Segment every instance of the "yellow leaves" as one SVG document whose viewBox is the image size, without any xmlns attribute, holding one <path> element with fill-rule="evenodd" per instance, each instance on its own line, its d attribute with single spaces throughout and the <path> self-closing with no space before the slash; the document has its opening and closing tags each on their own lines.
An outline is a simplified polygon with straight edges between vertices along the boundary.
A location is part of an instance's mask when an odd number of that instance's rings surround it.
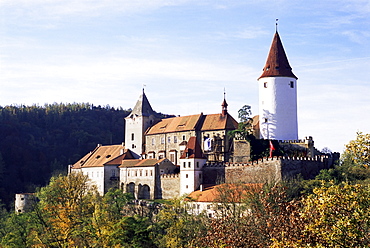
<svg viewBox="0 0 370 248">
<path fill-rule="evenodd" d="M 332 185 L 328 187 L 323 186 L 315 189 L 313 194 L 303 200 L 304 207 L 302 217 L 306 219 L 308 223 L 305 228 L 319 237 L 327 243 L 329 247 L 335 247 L 335 244 L 350 244 L 353 248 L 362 243 L 369 233 L 370 221 L 370 214 L 368 210 L 370 206 L 370 187 L 362 185 L 352 185 L 345 183 L 338 185 Z M 367 228 L 365 232 L 362 229 Z"/>
<path fill-rule="evenodd" d="M 346 145 L 346 149 L 343 156 L 348 158 L 352 160 L 357 164 L 362 165 L 364 165 L 367 169 L 370 163 L 370 134 L 364 134 L 361 132 L 357 132 L 357 136 L 356 139 L 351 141 Z"/>
</svg>

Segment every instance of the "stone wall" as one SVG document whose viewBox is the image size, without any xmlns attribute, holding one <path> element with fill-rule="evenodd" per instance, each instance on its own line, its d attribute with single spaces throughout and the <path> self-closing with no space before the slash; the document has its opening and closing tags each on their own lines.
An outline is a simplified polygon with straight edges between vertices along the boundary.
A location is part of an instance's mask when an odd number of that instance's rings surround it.
<svg viewBox="0 0 370 248">
<path fill-rule="evenodd" d="M 234 140 L 233 146 L 234 144 L 233 162 L 237 162 L 238 163 L 242 162 L 246 162 L 250 161 L 250 153 L 251 149 L 250 142 L 249 142 L 245 140 Z"/>
<path fill-rule="evenodd" d="M 273 183 L 292 178 L 299 174 L 305 179 L 309 179 L 312 178 L 318 174 L 320 170 L 330 168 L 333 162 L 329 157 L 318 156 L 314 158 L 284 158 L 282 157 L 266 158 L 247 163 L 237 163 L 207 164 L 203 169 L 204 179 L 203 184 L 217 184 L 225 182 L 228 183 L 242 182 L 247 183 Z"/>
<path fill-rule="evenodd" d="M 176 198 L 180 196 L 180 179 L 179 174 L 164 174 L 160 176 L 161 192 L 162 199 L 169 199 Z"/>
</svg>

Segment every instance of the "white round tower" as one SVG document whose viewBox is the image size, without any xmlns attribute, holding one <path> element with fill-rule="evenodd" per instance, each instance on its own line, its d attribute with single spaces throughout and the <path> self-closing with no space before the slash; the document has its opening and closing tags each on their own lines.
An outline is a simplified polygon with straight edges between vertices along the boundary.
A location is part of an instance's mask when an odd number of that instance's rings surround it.
<svg viewBox="0 0 370 248">
<path fill-rule="evenodd" d="M 298 140 L 297 103 L 297 77 L 294 75 L 290 66 L 281 41 L 278 33 L 276 30 L 272 43 L 268 57 L 262 74 L 258 80 L 259 86 L 259 113 L 260 135 L 262 139 L 289 140 Z"/>
</svg>

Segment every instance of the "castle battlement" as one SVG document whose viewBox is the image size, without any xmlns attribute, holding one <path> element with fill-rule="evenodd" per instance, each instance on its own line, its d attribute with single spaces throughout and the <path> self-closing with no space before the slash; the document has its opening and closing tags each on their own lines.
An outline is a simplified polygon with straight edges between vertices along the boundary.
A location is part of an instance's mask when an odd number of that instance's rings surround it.
<svg viewBox="0 0 370 248">
<path fill-rule="evenodd" d="M 331 158 L 327 155 L 317 155 L 313 157 L 305 156 L 300 156 L 294 157 L 282 156 L 264 157 L 257 160 L 252 161 L 244 163 L 236 162 L 213 163 L 206 163 L 204 167 L 212 168 L 213 167 L 243 167 L 255 165 L 262 164 L 269 161 L 309 161 L 326 163 L 328 159 L 330 159 Z"/>
<path fill-rule="evenodd" d="M 175 178 L 179 178 L 180 174 L 178 173 L 176 174 L 161 174 L 160 177 L 162 179 Z"/>
</svg>

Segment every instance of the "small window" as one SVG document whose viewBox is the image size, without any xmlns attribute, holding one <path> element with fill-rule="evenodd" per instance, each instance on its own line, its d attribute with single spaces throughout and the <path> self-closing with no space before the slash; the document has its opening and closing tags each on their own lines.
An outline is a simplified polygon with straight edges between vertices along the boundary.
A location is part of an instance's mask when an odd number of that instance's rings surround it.
<svg viewBox="0 0 370 248">
<path fill-rule="evenodd" d="M 171 137 L 169 135 L 168 140 L 169 145 L 171 142 Z"/>
<path fill-rule="evenodd" d="M 264 88 L 267 88 L 267 82 L 264 82 Z"/>
<path fill-rule="evenodd" d="M 182 137 L 183 142 L 184 141 L 186 140 L 186 136 L 184 134 Z"/>
<path fill-rule="evenodd" d="M 290 81 L 290 88 L 294 88 L 294 81 Z"/>
<path fill-rule="evenodd" d="M 136 148 L 135 147 L 134 143 L 133 145 L 132 143 L 132 149 Z"/>
<path fill-rule="evenodd" d="M 156 139 L 152 138 L 152 145 L 155 145 L 155 140 Z"/>
<path fill-rule="evenodd" d="M 175 154 L 171 153 L 170 156 L 170 160 L 171 162 L 175 162 Z"/>
<path fill-rule="evenodd" d="M 188 167 L 191 168 L 191 162 L 188 162 Z"/>
<path fill-rule="evenodd" d="M 164 144 L 164 140 L 165 141 L 163 137 L 161 139 L 161 144 Z"/>
<path fill-rule="evenodd" d="M 202 174 L 199 174 L 199 178 L 201 179 L 202 178 Z"/>
<path fill-rule="evenodd" d="M 186 189 L 188 189 L 188 185 L 186 185 Z"/>
<path fill-rule="evenodd" d="M 183 167 L 186 168 L 186 162 L 183 162 Z"/>
<path fill-rule="evenodd" d="M 174 136 L 174 143 L 177 143 L 177 136 Z"/>
<path fill-rule="evenodd" d="M 186 174 L 186 178 L 188 178 L 188 174 Z"/>
<path fill-rule="evenodd" d="M 131 139 L 133 142 L 134 138 L 134 133 L 132 133 L 131 135 Z"/>
<path fill-rule="evenodd" d="M 264 118 L 264 122 L 267 123 L 268 121 L 268 119 L 266 118 Z"/>
<path fill-rule="evenodd" d="M 196 165 L 196 167 L 199 168 L 199 162 L 197 160 Z"/>
</svg>

